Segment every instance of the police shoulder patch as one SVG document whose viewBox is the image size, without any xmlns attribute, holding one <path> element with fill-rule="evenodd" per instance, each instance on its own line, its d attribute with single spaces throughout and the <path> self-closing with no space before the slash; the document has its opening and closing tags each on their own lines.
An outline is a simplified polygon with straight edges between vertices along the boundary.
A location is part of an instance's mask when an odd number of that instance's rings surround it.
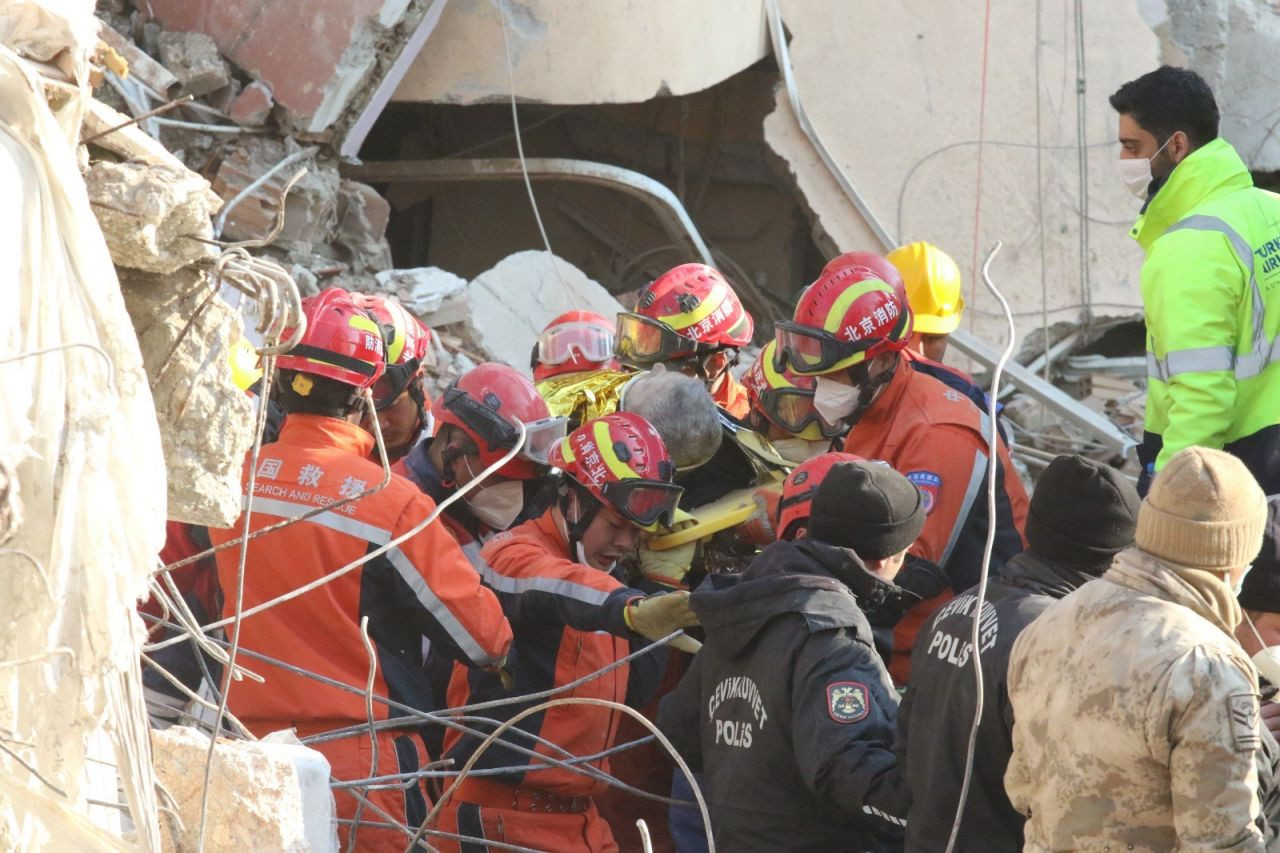
<svg viewBox="0 0 1280 853">
<path fill-rule="evenodd" d="M 936 503 L 942 484 L 942 478 L 937 473 L 930 471 L 913 471 L 906 474 L 908 480 L 918 487 L 923 496 L 926 514 L 930 512 Z"/>
<path fill-rule="evenodd" d="M 1259 697 L 1252 693 L 1237 693 L 1228 697 L 1228 709 L 1232 739 L 1236 752 L 1249 752 L 1257 749 L 1261 745 L 1259 702 Z"/>
<path fill-rule="evenodd" d="M 829 715 L 835 722 L 844 724 L 857 722 L 865 718 L 869 712 L 869 693 L 865 684 L 845 681 L 828 684 L 826 690 Z"/>
</svg>

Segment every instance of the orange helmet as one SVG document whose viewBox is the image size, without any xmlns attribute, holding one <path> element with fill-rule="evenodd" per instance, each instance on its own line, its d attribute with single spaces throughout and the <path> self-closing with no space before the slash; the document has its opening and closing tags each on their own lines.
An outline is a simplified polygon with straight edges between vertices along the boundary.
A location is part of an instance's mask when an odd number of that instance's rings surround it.
<svg viewBox="0 0 1280 853">
<path fill-rule="evenodd" d="M 730 285 L 718 271 L 704 264 L 690 263 L 673 268 L 641 290 L 635 313 L 622 313 L 618 316 L 616 354 L 623 363 L 640 366 L 683 358 L 721 348 L 743 346 L 750 342 L 754 329 L 754 323 Z"/>
<path fill-rule="evenodd" d="M 789 540 L 794 538 L 798 528 L 809 519 L 812 502 L 823 479 L 835 464 L 842 462 L 861 462 L 863 458 L 855 454 L 840 452 L 830 452 L 812 458 L 795 467 L 784 481 L 781 498 L 778 503 L 778 518 L 776 528 L 779 538 Z"/>
<path fill-rule="evenodd" d="M 844 425 L 829 426 L 822 420 L 814 406 L 815 378 L 776 369 L 774 365 L 775 340 L 765 345 L 757 359 L 743 375 L 741 381 L 747 391 L 752 409 L 777 427 L 799 438 L 811 441 L 835 438 L 844 432 Z"/>
<path fill-rule="evenodd" d="M 305 332 L 297 345 L 277 359 L 277 367 L 335 380 L 362 390 L 370 388 L 383 373 L 386 367 L 384 343 L 380 328 L 372 316 L 356 305 L 347 291 L 334 286 L 302 301 L 302 306 L 306 322 Z M 286 330 L 285 337 L 289 336 L 293 330 Z"/>
<path fill-rule="evenodd" d="M 484 363 L 455 379 L 436 401 L 433 410 L 437 434 L 444 425 L 454 426 L 467 435 L 478 448 L 481 465 L 486 468 L 508 453 L 519 439 L 521 423 L 525 432 L 525 441 L 520 452 L 496 472 L 502 476 L 513 479 L 532 480 L 541 474 L 540 466 L 546 466 L 548 452 L 565 434 L 568 419 L 551 417 L 546 403 L 526 377 L 510 366 L 496 363 Z"/>
<path fill-rule="evenodd" d="M 814 376 L 850 368 L 885 352 L 897 352 L 904 348 L 911 335 L 912 321 L 900 275 L 888 261 L 872 253 L 853 253 L 833 260 L 799 298 L 793 321 L 775 323 L 777 348 L 773 360 L 778 370 L 789 368 L 796 374 Z"/>
<path fill-rule="evenodd" d="M 604 369 L 617 369 L 617 362 L 613 358 L 615 324 L 602 315 L 595 312 L 575 310 L 563 313 L 555 318 L 543 329 L 535 345 L 531 364 L 535 383 L 565 373 Z"/>
<path fill-rule="evenodd" d="M 588 421 L 560 442 L 549 454 L 549 464 L 562 470 L 601 504 L 609 507 L 642 529 L 653 531 L 661 524 L 670 524 L 683 489 L 673 483 L 675 469 L 662 440 L 652 425 L 642 417 L 633 413 L 619 412 Z M 585 528 L 581 517 L 576 525 Z"/>
<path fill-rule="evenodd" d="M 351 293 L 353 302 L 376 319 L 383 333 L 388 365 L 386 373 L 372 386 L 376 409 L 383 409 L 391 405 L 408 388 L 411 394 L 421 395 L 420 406 L 425 406 L 425 393 L 420 382 L 412 383 L 419 376 L 430 345 L 431 331 L 398 302 L 379 295 Z"/>
</svg>

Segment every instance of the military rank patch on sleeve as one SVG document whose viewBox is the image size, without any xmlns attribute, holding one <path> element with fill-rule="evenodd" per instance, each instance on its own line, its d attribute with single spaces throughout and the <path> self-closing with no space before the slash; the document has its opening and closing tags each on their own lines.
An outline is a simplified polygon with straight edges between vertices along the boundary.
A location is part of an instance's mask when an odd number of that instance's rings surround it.
<svg viewBox="0 0 1280 853">
<path fill-rule="evenodd" d="M 1228 703 L 1231 731 L 1234 748 L 1238 752 L 1247 752 L 1256 750 L 1260 746 L 1261 740 L 1259 729 L 1260 719 L 1258 695 L 1251 693 L 1238 693 L 1228 697 Z"/>
<path fill-rule="evenodd" d="M 829 715 L 835 722 L 844 724 L 857 722 L 865 718 L 869 712 L 869 696 L 867 688 L 864 684 L 856 682 L 833 682 L 826 687 L 827 693 Z"/>
</svg>

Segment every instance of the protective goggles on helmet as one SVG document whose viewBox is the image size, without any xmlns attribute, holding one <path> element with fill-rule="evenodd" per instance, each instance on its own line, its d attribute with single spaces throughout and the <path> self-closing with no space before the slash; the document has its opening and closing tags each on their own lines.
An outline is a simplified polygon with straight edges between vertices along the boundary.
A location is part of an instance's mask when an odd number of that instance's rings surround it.
<svg viewBox="0 0 1280 853">
<path fill-rule="evenodd" d="M 615 351 L 618 358 L 624 362 L 635 365 L 646 365 L 691 355 L 699 350 L 699 342 L 679 334 L 667 325 L 642 315 L 624 312 L 619 314 L 617 320 L 617 336 Z"/>
<path fill-rule="evenodd" d="M 546 330 L 539 337 L 537 343 L 537 361 L 549 365 L 559 365 L 571 360 L 581 360 L 589 362 L 602 362 L 613 358 L 614 334 L 610 330 L 588 323 L 574 322 L 562 324 Z"/>
<path fill-rule="evenodd" d="M 684 488 L 664 481 L 635 478 L 607 482 L 602 488 L 602 492 L 611 508 L 631 521 L 643 527 L 649 527 L 660 522 L 669 526 Z"/>
<path fill-rule="evenodd" d="M 789 368 L 794 373 L 802 375 L 815 375 L 830 371 L 842 362 L 883 342 L 883 338 L 871 337 L 855 341 L 843 341 L 826 331 L 789 321 L 780 321 L 775 324 L 776 346 L 773 363 L 774 369 L 780 372 Z"/>
<path fill-rule="evenodd" d="M 810 389 L 794 388 L 765 389 L 758 395 L 761 406 L 773 422 L 786 431 L 797 435 L 804 431 L 810 424 L 817 424 L 823 438 L 836 438 L 844 433 L 844 425 L 828 425 L 820 416 L 814 405 L 814 391 Z"/>
<path fill-rule="evenodd" d="M 510 450 L 519 440 L 519 429 L 489 407 L 477 401 L 459 388 L 452 386 L 445 390 L 442 398 L 444 406 L 451 412 L 476 436 L 485 442 L 490 450 Z M 568 419 L 563 417 L 552 417 L 524 424 L 525 441 L 518 455 L 542 465 L 547 464 L 547 454 L 567 433 Z"/>
<path fill-rule="evenodd" d="M 371 386 L 376 410 L 381 411 L 392 405 L 410 385 L 414 381 L 420 366 L 418 359 L 413 359 L 407 362 L 393 365 L 388 365 L 382 376 Z"/>
</svg>

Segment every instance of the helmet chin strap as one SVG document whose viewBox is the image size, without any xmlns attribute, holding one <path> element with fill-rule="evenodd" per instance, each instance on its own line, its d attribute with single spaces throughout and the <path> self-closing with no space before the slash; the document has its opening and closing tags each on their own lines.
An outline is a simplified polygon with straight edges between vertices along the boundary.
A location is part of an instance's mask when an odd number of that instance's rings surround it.
<svg viewBox="0 0 1280 853">
<path fill-rule="evenodd" d="M 581 563 L 586 564 L 586 559 L 582 544 L 582 539 L 601 508 L 600 502 L 572 478 L 565 477 L 565 485 L 561 491 L 559 506 L 566 525 L 566 533 L 571 552 Z M 578 513 L 576 520 L 570 520 L 568 511 L 571 497 L 577 498 L 571 502 L 576 506 Z"/>
<path fill-rule="evenodd" d="M 859 399 L 853 412 L 844 419 L 845 423 L 852 427 L 864 416 L 874 402 L 881 387 L 888 384 L 894 376 L 899 360 L 898 354 L 894 352 L 892 365 L 872 379 L 869 374 L 871 361 L 865 361 L 848 369 L 847 373 L 852 382 L 859 387 Z"/>
</svg>

